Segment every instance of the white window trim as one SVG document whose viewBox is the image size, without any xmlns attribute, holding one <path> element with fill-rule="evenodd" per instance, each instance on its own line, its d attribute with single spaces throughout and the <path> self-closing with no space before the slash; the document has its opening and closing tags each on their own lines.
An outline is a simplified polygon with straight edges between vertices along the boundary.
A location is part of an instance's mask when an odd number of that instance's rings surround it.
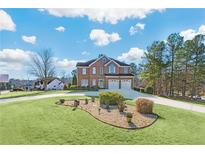
<svg viewBox="0 0 205 154">
<path fill-rule="evenodd" d="M 130 68 L 127 67 L 123 68 L 123 72 L 124 74 L 128 74 L 129 73 L 129 69 Z"/>
<path fill-rule="evenodd" d="M 100 67 L 100 75 L 103 75 L 104 72 L 103 67 Z"/>
<path fill-rule="evenodd" d="M 86 86 L 84 87 L 88 86 L 88 79 L 82 79 L 81 82 L 81 86 Z"/>
<path fill-rule="evenodd" d="M 96 86 L 96 79 L 93 79 L 92 82 L 92 86 Z"/>
<path fill-rule="evenodd" d="M 87 69 L 86 68 L 82 68 L 82 74 L 85 75 L 86 75 L 87 71 Z"/>
<path fill-rule="evenodd" d="M 116 72 L 116 66 L 114 64 L 110 64 L 108 67 L 108 70 L 109 74 L 115 74 Z M 115 66 L 114 67 L 113 72 L 111 72 L 111 65 Z"/>
<path fill-rule="evenodd" d="M 96 67 L 93 67 L 92 70 L 92 74 L 96 74 Z"/>
</svg>

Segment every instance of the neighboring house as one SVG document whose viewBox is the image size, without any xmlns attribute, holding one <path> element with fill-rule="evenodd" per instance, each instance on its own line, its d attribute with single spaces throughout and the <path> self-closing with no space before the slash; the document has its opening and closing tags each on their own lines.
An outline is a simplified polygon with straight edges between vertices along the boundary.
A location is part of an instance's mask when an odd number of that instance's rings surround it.
<svg viewBox="0 0 205 154">
<path fill-rule="evenodd" d="M 14 79 L 10 79 L 9 82 L 12 88 L 20 88 L 28 90 L 33 89 L 33 88 L 35 81 L 36 80 L 26 80 Z"/>
<path fill-rule="evenodd" d="M 48 79 L 47 83 L 46 90 L 63 90 L 65 85 L 64 82 L 57 78 L 51 78 L 53 79 Z M 37 80 L 35 83 L 34 87 L 37 89 L 43 90 L 44 89 L 43 80 Z"/>
<path fill-rule="evenodd" d="M 104 55 L 100 55 L 98 58 L 85 62 L 81 62 L 77 63 L 76 68 L 77 66 L 77 86 L 80 87 L 96 87 L 110 89 L 131 89 L 133 86 L 133 81 L 134 75 L 130 73 L 130 65 L 127 64 L 123 62 L 121 62 L 112 58 L 110 58 Z"/>
</svg>

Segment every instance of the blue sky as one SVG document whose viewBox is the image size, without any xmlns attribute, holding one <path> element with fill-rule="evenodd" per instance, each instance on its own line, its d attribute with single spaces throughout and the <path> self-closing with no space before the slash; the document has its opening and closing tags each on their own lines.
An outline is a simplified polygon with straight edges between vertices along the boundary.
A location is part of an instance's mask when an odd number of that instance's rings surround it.
<svg viewBox="0 0 205 154">
<path fill-rule="evenodd" d="M 101 53 L 105 54 L 111 57 L 124 61 L 128 63 L 132 62 L 139 63 L 147 46 L 151 44 L 154 40 L 165 40 L 170 33 L 178 32 L 187 39 L 190 39 L 198 33 L 205 33 L 205 9 L 156 9 L 134 10 L 124 9 L 120 10 L 112 9 L 109 10 L 75 9 L 6 9 L 1 9 L 0 15 L 4 21 L 0 20 L 0 73 L 8 73 L 11 78 L 27 78 L 27 74 L 28 67 L 25 66 L 30 62 L 27 59 L 29 54 L 39 51 L 44 48 L 49 48 L 53 51 L 56 61 L 57 74 L 60 75 L 62 71 L 69 73 L 74 68 L 76 61 L 83 61 L 95 58 Z"/>
</svg>

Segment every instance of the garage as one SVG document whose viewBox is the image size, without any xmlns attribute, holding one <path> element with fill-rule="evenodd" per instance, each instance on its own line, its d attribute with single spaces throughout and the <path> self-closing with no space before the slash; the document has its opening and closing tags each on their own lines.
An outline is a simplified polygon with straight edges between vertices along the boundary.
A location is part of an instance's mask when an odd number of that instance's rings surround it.
<svg viewBox="0 0 205 154">
<path fill-rule="evenodd" d="M 131 87 L 131 79 L 127 79 L 125 80 L 121 80 L 121 89 L 131 89 L 132 85 Z"/>
<path fill-rule="evenodd" d="M 119 80 L 115 79 L 109 79 L 108 82 L 108 89 L 119 89 Z"/>
</svg>

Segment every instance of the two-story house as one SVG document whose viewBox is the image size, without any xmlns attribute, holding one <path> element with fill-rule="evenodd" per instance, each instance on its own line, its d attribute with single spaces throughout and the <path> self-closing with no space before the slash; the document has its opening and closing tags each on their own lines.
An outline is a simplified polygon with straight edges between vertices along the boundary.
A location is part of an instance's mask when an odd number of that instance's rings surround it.
<svg viewBox="0 0 205 154">
<path fill-rule="evenodd" d="M 133 86 L 133 79 L 134 75 L 130 73 L 130 65 L 127 64 L 106 56 L 105 55 L 101 55 L 97 58 L 86 62 L 81 62 L 77 63 L 76 68 L 77 66 L 77 86 L 80 87 L 96 87 L 110 89 L 131 89 Z"/>
</svg>

